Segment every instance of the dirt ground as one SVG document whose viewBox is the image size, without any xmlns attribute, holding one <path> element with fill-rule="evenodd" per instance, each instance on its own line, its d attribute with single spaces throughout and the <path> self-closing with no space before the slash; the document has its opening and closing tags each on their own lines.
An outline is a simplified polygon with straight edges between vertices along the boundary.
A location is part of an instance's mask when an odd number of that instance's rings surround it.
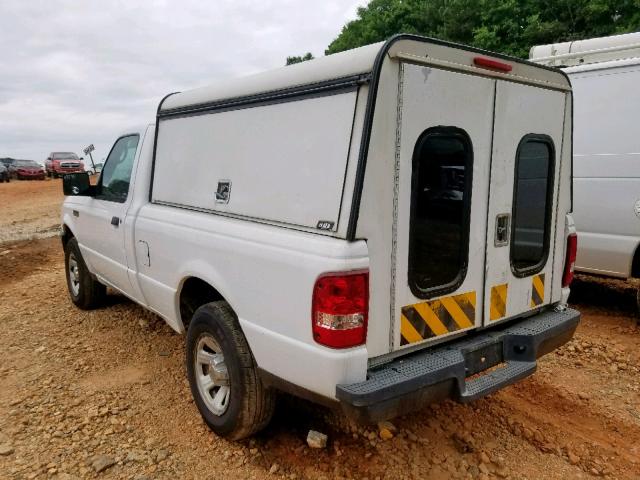
<svg viewBox="0 0 640 480">
<path fill-rule="evenodd" d="M 633 288 L 622 284 L 581 278 L 576 282 L 572 300 L 584 315 L 575 339 L 560 350 L 541 359 L 536 375 L 468 406 L 447 402 L 392 421 L 398 429 L 394 438 L 381 441 L 376 427 L 354 427 L 341 414 L 284 395 L 271 425 L 255 438 L 234 444 L 221 439 L 206 429 L 193 403 L 185 377 L 183 340 L 160 320 L 113 292 L 108 307 L 87 313 L 76 309 L 68 299 L 64 280 L 62 249 L 58 238 L 42 238 L 56 231 L 61 194 L 59 181 L 0 183 L 0 200 L 3 206 L 0 229 L 0 479 L 70 478 L 145 479 L 283 478 L 316 480 L 340 478 L 369 479 L 566 479 L 600 477 L 615 479 L 640 479 L 640 330 L 635 325 Z M 328 448 L 312 451 L 304 441 L 310 428 L 329 434 Z"/>
<path fill-rule="evenodd" d="M 4 243 L 48 237 L 56 232 L 60 224 L 60 205 L 63 199 L 61 180 L 47 179 L 43 181 L 34 180 L 28 181 L 13 180 L 9 183 L 0 183 L 0 245 Z"/>
</svg>

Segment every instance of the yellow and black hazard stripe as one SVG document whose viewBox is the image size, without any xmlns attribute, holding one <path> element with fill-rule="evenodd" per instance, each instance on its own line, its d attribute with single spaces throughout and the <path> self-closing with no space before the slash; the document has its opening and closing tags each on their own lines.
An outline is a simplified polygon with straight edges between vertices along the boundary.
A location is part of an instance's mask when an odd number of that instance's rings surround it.
<svg viewBox="0 0 640 480">
<path fill-rule="evenodd" d="M 506 316 L 507 299 L 508 291 L 508 283 L 499 285 L 493 286 L 491 290 L 490 305 L 490 320 L 495 321 L 500 319 Z"/>
<path fill-rule="evenodd" d="M 543 272 L 542 274 L 534 275 L 532 278 L 531 308 L 534 308 L 540 305 L 544 302 L 544 289 L 545 275 Z"/>
<path fill-rule="evenodd" d="M 420 342 L 424 340 L 475 326 L 476 291 L 466 293 L 447 297 L 443 297 L 436 300 L 406 306 L 401 308 L 401 345 L 405 345 Z"/>
</svg>

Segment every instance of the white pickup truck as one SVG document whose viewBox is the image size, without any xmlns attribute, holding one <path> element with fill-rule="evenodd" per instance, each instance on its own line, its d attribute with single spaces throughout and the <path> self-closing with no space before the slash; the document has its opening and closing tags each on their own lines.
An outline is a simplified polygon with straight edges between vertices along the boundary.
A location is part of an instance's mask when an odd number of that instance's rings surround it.
<svg viewBox="0 0 640 480">
<path fill-rule="evenodd" d="M 388 41 L 269 72 L 165 97 L 159 105 L 155 124 L 124 132 L 115 142 L 96 185 L 90 185 L 87 174 L 65 174 L 62 234 L 70 299 L 81 309 L 99 306 L 109 286 L 162 317 L 177 332 L 186 334 L 186 370 L 195 402 L 206 423 L 218 434 L 235 439 L 251 435 L 269 422 L 277 389 L 336 406 L 360 421 L 379 421 L 446 397 L 468 403 L 535 372 L 537 358 L 571 339 L 580 314 L 566 307 L 576 247 L 571 211 L 571 85 L 559 70 L 431 39 L 401 34 Z"/>
</svg>

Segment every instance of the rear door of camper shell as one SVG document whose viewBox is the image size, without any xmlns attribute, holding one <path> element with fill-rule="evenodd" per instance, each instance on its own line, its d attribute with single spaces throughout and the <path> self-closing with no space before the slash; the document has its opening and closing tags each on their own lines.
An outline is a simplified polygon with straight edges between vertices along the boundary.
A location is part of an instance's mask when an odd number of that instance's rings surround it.
<svg viewBox="0 0 640 480">
<path fill-rule="evenodd" d="M 436 49 L 435 55 L 416 55 L 397 48 L 390 53 L 399 60 L 398 129 L 396 136 L 396 177 L 392 258 L 392 326 L 390 340 L 392 350 L 409 349 L 440 341 L 479 327 L 487 327 L 512 318 L 532 314 L 552 302 L 552 284 L 559 285 L 556 256 L 564 254 L 564 242 L 558 240 L 557 229 L 564 231 L 564 213 L 559 219 L 557 210 L 566 112 L 570 99 L 569 87 L 528 79 L 521 65 L 467 51 Z M 446 62 L 437 55 L 450 55 Z"/>
</svg>

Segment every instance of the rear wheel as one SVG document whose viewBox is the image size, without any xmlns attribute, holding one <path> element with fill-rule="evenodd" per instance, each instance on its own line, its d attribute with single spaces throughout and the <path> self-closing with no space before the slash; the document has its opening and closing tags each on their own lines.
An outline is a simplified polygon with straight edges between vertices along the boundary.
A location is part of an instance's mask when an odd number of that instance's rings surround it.
<svg viewBox="0 0 640 480">
<path fill-rule="evenodd" d="M 264 387 L 259 377 L 255 361 L 235 315 L 228 304 L 222 301 L 206 304 L 197 309 L 192 318 L 187 335 L 186 354 L 187 375 L 196 405 L 207 425 L 217 434 L 232 440 L 237 440 L 249 436 L 265 427 L 271 418 L 275 403 L 275 392 Z"/>
<path fill-rule="evenodd" d="M 65 249 L 65 267 L 68 290 L 73 303 L 80 308 L 86 310 L 92 309 L 102 304 L 106 295 L 106 287 L 92 277 L 83 259 L 77 243 L 77 239 L 73 238 L 67 242 Z"/>
</svg>

